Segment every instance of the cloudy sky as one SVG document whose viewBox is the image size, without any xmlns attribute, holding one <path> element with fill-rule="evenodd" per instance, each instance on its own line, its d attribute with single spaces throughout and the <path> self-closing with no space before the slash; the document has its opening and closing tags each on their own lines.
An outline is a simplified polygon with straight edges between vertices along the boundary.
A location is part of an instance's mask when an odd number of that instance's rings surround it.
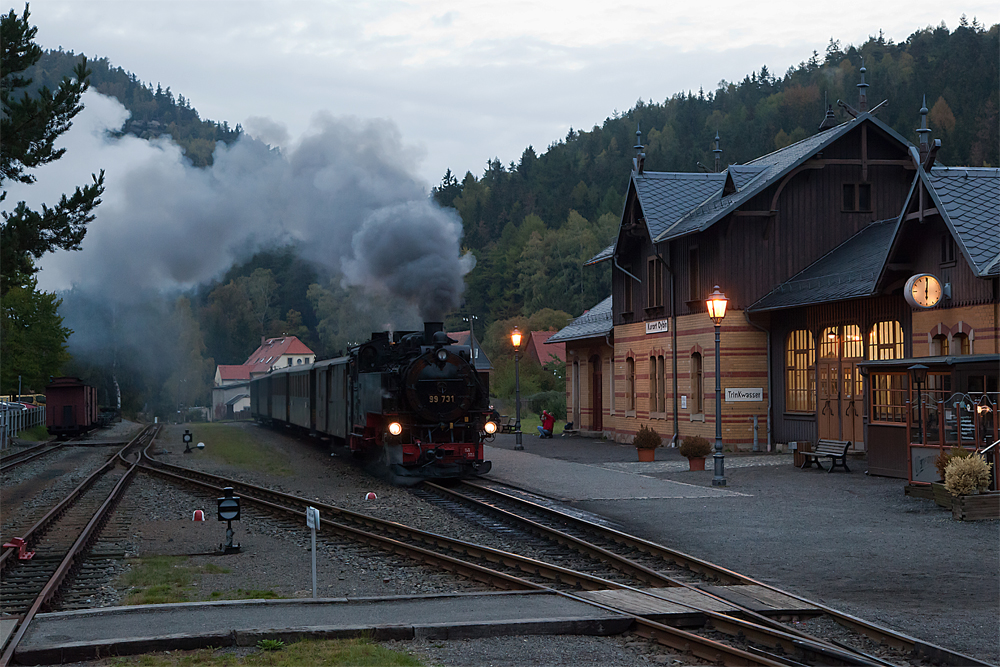
<svg viewBox="0 0 1000 667">
<path fill-rule="evenodd" d="M 190 99 L 203 117 L 240 124 L 269 143 L 286 145 L 301 136 L 318 113 L 393 121 L 405 145 L 416 154 L 416 173 L 430 185 L 438 182 L 446 169 L 480 175 L 488 159 L 517 160 L 527 144 L 541 152 L 571 127 L 588 129 L 617 110 L 628 110 L 638 98 L 660 101 L 679 91 L 715 88 L 720 80 L 738 80 L 765 64 L 775 75 L 823 50 L 831 37 L 856 45 L 882 30 L 887 38 L 900 41 L 919 28 L 941 24 L 956 27 L 962 14 L 989 25 L 998 21 L 1000 6 L 993 0 L 970 0 L 955 4 L 926 0 L 888 0 L 850 5 L 782 0 L 760 3 L 720 0 L 708 5 L 647 0 L 605 2 L 454 0 L 294 1 L 34 0 L 30 6 L 39 44 L 107 58 L 147 82 L 159 83 Z"/>
</svg>

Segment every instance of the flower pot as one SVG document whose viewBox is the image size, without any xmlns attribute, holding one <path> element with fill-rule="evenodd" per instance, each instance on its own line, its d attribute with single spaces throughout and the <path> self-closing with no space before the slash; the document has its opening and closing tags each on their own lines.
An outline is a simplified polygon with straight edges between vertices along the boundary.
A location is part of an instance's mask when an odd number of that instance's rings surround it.
<svg viewBox="0 0 1000 667">
<path fill-rule="evenodd" d="M 705 471 L 705 457 L 692 457 L 688 459 L 689 461 L 689 471 Z"/>
<path fill-rule="evenodd" d="M 952 510 L 954 519 L 964 521 L 1000 519 L 1000 493 L 987 491 L 972 495 L 952 496 L 953 500 Z"/>
<path fill-rule="evenodd" d="M 645 448 L 637 448 L 638 460 L 640 462 L 653 462 L 655 459 L 655 449 Z"/>
</svg>

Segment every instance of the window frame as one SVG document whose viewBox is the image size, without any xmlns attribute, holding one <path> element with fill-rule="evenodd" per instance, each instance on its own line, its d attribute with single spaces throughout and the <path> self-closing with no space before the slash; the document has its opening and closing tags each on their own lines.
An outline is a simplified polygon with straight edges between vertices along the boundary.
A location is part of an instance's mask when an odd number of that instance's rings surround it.
<svg viewBox="0 0 1000 667">
<path fill-rule="evenodd" d="M 785 396 L 784 412 L 799 414 L 816 414 L 817 387 L 816 383 L 817 365 L 817 346 L 812 331 L 808 329 L 796 329 L 788 333 L 785 340 L 784 360 Z"/>
</svg>

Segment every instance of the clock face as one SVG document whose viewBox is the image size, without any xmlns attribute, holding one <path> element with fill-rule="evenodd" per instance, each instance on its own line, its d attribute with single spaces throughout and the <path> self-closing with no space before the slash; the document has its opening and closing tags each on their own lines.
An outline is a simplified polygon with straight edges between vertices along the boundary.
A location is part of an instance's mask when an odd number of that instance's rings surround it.
<svg viewBox="0 0 1000 667">
<path fill-rule="evenodd" d="M 915 275 L 908 280 L 904 288 L 904 295 L 908 303 L 912 306 L 925 309 L 934 307 L 940 302 L 942 295 L 942 287 L 940 281 L 933 275 L 924 273 Z"/>
</svg>

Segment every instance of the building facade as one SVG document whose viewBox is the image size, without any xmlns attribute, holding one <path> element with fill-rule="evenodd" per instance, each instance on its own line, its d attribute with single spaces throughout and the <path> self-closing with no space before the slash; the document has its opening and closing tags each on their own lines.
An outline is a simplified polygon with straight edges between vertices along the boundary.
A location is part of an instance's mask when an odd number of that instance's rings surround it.
<svg viewBox="0 0 1000 667">
<path fill-rule="evenodd" d="M 588 263 L 612 265 L 612 296 L 550 339 L 567 345 L 567 406 L 581 429 L 628 442 L 642 425 L 651 426 L 671 443 L 696 434 L 713 440 L 718 419 L 726 449 L 768 449 L 779 444 L 822 439 L 851 440 L 856 450 L 867 450 L 866 426 L 875 420 L 869 404 L 875 378 L 866 377 L 868 361 L 1000 353 L 998 326 L 1000 243 L 1000 169 L 948 168 L 937 164 L 924 117 L 914 146 L 866 109 L 863 96 L 858 110 L 845 105 L 851 120 L 836 125 L 830 111 L 818 134 L 742 165 L 732 165 L 720 173 L 646 172 L 639 142 L 617 240 Z M 706 299 L 716 286 L 728 297 L 728 311 L 720 326 L 721 415 L 715 410 L 715 326 L 706 312 Z M 980 391 L 996 400 L 995 374 Z"/>
</svg>

